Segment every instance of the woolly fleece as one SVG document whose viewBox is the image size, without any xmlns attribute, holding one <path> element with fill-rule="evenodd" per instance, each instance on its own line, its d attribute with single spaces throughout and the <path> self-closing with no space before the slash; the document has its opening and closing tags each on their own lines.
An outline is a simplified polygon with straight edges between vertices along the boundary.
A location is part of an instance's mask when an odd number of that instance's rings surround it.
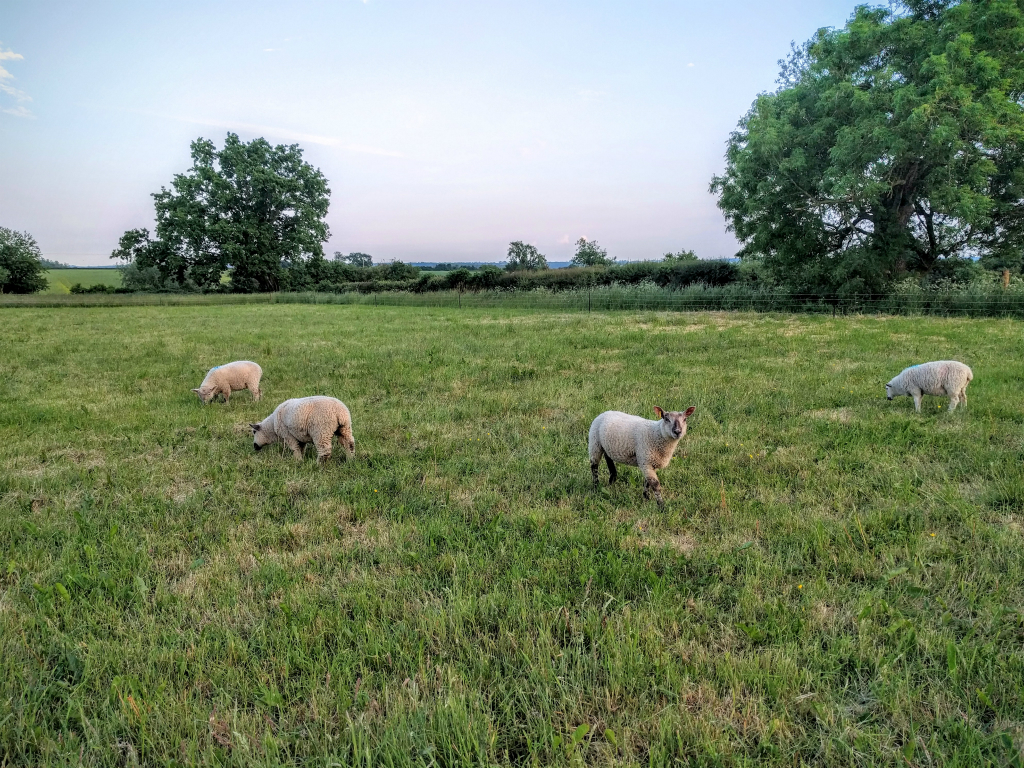
<svg viewBox="0 0 1024 768">
<path fill-rule="evenodd" d="M 261 396 L 260 385 L 262 370 L 258 364 L 250 361 L 236 361 L 220 366 L 214 367 L 208 372 L 200 387 L 192 390 L 199 398 L 203 405 L 209 403 L 219 394 L 223 395 L 225 403 L 228 402 L 231 392 L 246 389 L 250 391 L 253 397 L 253 401 L 259 401 Z"/>
<path fill-rule="evenodd" d="M 605 457 L 610 473 L 610 484 L 617 480 L 616 462 L 638 467 L 645 476 L 645 499 L 653 492 L 660 506 L 664 506 L 656 470 L 666 467 L 670 462 L 677 445 L 687 431 L 687 420 L 696 408 L 692 406 L 684 412 L 665 412 L 659 407 L 654 407 L 659 419 L 652 420 L 616 411 L 604 412 L 594 419 L 589 432 L 589 454 L 594 484 L 598 484 L 598 469 L 601 458 Z"/>
<path fill-rule="evenodd" d="M 950 398 L 949 411 L 954 411 L 958 404 L 967 404 L 966 388 L 973 379 L 973 373 L 968 366 L 957 361 L 934 361 L 906 368 L 886 384 L 887 399 L 891 400 L 895 397 L 905 395 L 911 396 L 914 400 L 916 412 L 921 412 L 922 395 L 944 396 Z"/>
<path fill-rule="evenodd" d="M 313 396 L 286 400 L 277 407 L 271 415 L 258 424 L 250 424 L 253 431 L 254 449 L 258 451 L 264 446 L 281 441 L 292 451 L 295 458 L 301 460 L 304 447 L 311 442 L 315 445 L 319 461 L 324 463 L 332 454 L 332 438 L 337 435 L 348 456 L 353 456 L 355 447 L 350 412 L 343 402 L 331 397 Z"/>
</svg>

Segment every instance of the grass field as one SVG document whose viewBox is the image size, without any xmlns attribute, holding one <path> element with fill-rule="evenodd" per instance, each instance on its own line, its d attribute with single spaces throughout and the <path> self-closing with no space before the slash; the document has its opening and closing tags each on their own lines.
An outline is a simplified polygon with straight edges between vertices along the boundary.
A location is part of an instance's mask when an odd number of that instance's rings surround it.
<svg viewBox="0 0 1024 768">
<path fill-rule="evenodd" d="M 80 283 L 86 288 L 102 284 L 120 288 L 122 278 L 120 270 L 96 268 L 97 269 L 81 268 L 79 269 L 59 269 L 47 270 L 45 274 L 49 284 L 46 294 L 67 294 L 72 286 L 76 283 Z"/>
<path fill-rule="evenodd" d="M 0 362 L 0 765 L 452 765 L 937 766 L 1021 765 L 1024 739 L 1024 325 L 1013 320 L 904 319 L 677 313 L 577 313 L 280 305 L 4 310 Z M 623 483 L 591 489 L 586 433 L 593 416 L 612 408 L 650 415 L 655 405 L 698 408 L 673 463 L 661 473 L 667 510 L 643 500 L 638 472 L 625 467 Z M 286 397 L 334 394 L 352 408 L 356 461 L 296 462 L 277 447 L 254 454 L 248 427 Z M 918 416 L 908 398 L 886 402 L 883 383 L 908 363 L 959 358 L 975 369 L 968 407 L 951 414 L 933 397 Z M 236 392 L 229 403 L 201 407 L 191 392 L 210 366 L 252 358 L 264 368 L 262 403 Z"/>
</svg>

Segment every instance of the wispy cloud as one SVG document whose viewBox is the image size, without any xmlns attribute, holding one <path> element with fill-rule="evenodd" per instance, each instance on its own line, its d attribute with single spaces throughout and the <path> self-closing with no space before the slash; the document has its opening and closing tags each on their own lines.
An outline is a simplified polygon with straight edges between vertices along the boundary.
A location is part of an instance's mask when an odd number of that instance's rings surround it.
<svg viewBox="0 0 1024 768">
<path fill-rule="evenodd" d="M 29 118 L 33 118 L 34 116 L 28 109 L 20 105 L 10 108 L 6 108 L 0 109 L 0 112 L 18 117 Z"/>
<path fill-rule="evenodd" d="M 226 121 L 185 116 L 156 115 L 185 123 L 215 127 L 233 131 L 241 131 L 261 134 L 292 142 L 334 147 L 350 152 L 387 157 L 403 157 L 403 153 L 367 145 L 346 143 L 338 137 L 311 134 L 278 127 L 242 122 Z"/>
<path fill-rule="evenodd" d="M 0 93 L 4 94 L 19 103 L 15 106 L 8 106 L 0 102 L 0 112 L 18 117 L 30 118 L 35 116 L 23 105 L 32 99 L 26 93 L 2 81 L 16 79 L 3 65 L 0 65 Z M 25 59 L 22 55 L 13 51 L 0 49 L 0 61 L 19 61 Z"/>
</svg>

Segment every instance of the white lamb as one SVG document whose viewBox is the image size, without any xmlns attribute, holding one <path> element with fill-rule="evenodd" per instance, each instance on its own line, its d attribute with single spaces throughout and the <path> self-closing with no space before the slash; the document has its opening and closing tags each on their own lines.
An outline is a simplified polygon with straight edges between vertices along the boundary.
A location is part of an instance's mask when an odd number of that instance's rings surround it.
<svg viewBox="0 0 1024 768">
<path fill-rule="evenodd" d="M 219 394 L 223 395 L 226 404 L 232 391 L 247 389 L 251 392 L 254 401 L 258 401 L 262 395 L 259 387 L 263 369 L 257 364 L 250 361 L 236 361 L 220 366 L 214 367 L 208 372 L 200 387 L 190 390 L 197 394 L 202 404 L 208 404 Z"/>
<path fill-rule="evenodd" d="M 916 411 L 921 412 L 922 398 L 923 394 L 950 397 L 949 412 L 954 411 L 958 404 L 967 404 L 966 388 L 973 378 L 973 373 L 967 365 L 956 361 L 936 361 L 908 367 L 886 384 L 886 396 L 889 401 L 898 396 L 908 395 L 913 397 Z"/>
<path fill-rule="evenodd" d="M 353 457 L 355 448 L 350 411 L 341 401 L 331 397 L 313 396 L 286 400 L 277 407 L 271 415 L 259 423 L 249 424 L 253 431 L 254 449 L 258 452 L 263 446 L 282 441 L 292 451 L 296 459 L 301 460 L 305 446 L 311 442 L 315 445 L 320 464 L 330 458 L 332 450 L 332 438 L 337 435 L 340 443 L 345 449 L 348 457 Z"/>
<path fill-rule="evenodd" d="M 617 481 L 616 462 L 638 467 L 645 477 L 644 497 L 648 499 L 653 492 L 660 507 L 664 507 L 660 483 L 655 472 L 669 464 L 677 445 L 687 431 L 687 420 L 695 410 L 695 406 L 691 406 L 684 412 L 666 412 L 656 406 L 654 410 L 659 419 L 650 420 L 616 411 L 604 412 L 594 419 L 589 432 L 589 454 L 594 485 L 598 485 L 598 469 L 601 458 L 605 457 L 610 473 L 610 484 Z"/>
</svg>

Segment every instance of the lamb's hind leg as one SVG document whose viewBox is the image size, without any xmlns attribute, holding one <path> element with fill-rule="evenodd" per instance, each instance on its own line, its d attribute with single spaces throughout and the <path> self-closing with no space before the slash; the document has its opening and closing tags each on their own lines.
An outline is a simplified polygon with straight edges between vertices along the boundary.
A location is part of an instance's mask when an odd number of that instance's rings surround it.
<svg viewBox="0 0 1024 768">
<path fill-rule="evenodd" d="M 589 451 L 593 485 L 595 489 L 599 486 L 599 476 L 598 474 L 600 462 L 603 455 L 605 455 L 603 449 L 598 445 L 591 445 Z"/>
<path fill-rule="evenodd" d="M 246 386 L 250 391 L 252 396 L 253 402 L 258 402 L 261 397 L 261 391 L 258 384 L 250 384 Z"/>
<path fill-rule="evenodd" d="M 327 462 L 331 458 L 332 450 L 331 438 L 329 437 L 325 440 L 318 440 L 315 444 L 317 452 L 317 457 L 318 463 L 323 464 Z"/>
<path fill-rule="evenodd" d="M 354 453 L 355 445 L 351 427 L 340 424 L 335 433 L 339 440 L 339 444 L 342 448 L 345 454 L 345 459 L 348 460 L 354 458 Z"/>
<path fill-rule="evenodd" d="M 617 480 L 617 469 L 615 464 L 610 456 L 606 452 L 605 456 L 605 460 L 609 470 L 610 474 L 610 478 L 609 485 L 614 484 Z"/>
</svg>

